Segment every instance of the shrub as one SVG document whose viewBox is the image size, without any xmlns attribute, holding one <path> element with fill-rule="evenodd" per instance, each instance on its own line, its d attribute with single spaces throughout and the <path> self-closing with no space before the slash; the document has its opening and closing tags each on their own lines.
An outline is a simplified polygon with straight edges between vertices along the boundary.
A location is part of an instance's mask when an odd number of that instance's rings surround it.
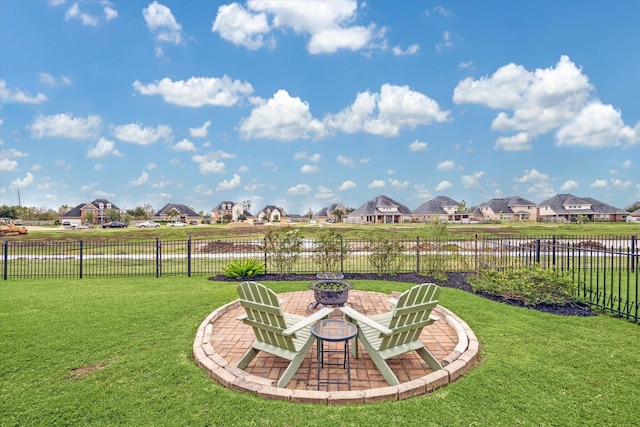
<svg viewBox="0 0 640 427">
<path fill-rule="evenodd" d="M 375 236 L 369 240 L 367 248 L 371 253 L 368 257 L 368 262 L 374 269 L 378 275 L 382 275 L 386 273 L 395 274 L 401 270 L 406 261 L 404 255 L 405 248 L 399 238 L 391 237 L 387 233 Z"/>
<path fill-rule="evenodd" d="M 241 278 L 257 276 L 265 273 L 265 269 L 263 264 L 258 260 L 251 258 L 246 259 L 238 260 L 231 261 L 227 266 L 223 268 L 223 273 L 226 277 L 235 278 Z"/>
<path fill-rule="evenodd" d="M 556 269 L 545 269 L 537 265 L 517 268 L 513 267 L 508 267 L 502 270 L 484 270 L 468 279 L 473 288 L 474 292 L 482 292 L 492 295 L 500 296 L 506 299 L 519 301 L 527 305 L 536 305 L 542 303 L 547 303 L 557 305 L 564 305 L 575 300 L 574 293 L 577 286 L 572 280 L 570 274 Z"/>
<path fill-rule="evenodd" d="M 292 270 L 299 258 L 302 247 L 302 239 L 299 235 L 300 230 L 289 227 L 275 227 L 265 232 L 264 244 L 261 248 L 269 259 L 278 273 L 281 274 L 291 273 Z"/>
<path fill-rule="evenodd" d="M 320 271 L 325 272 L 336 272 L 341 271 L 341 262 L 350 252 L 350 247 L 348 243 L 343 241 L 342 236 L 336 230 L 328 229 L 322 229 L 315 238 L 314 243 L 314 251 L 313 258 L 319 265 Z"/>
</svg>

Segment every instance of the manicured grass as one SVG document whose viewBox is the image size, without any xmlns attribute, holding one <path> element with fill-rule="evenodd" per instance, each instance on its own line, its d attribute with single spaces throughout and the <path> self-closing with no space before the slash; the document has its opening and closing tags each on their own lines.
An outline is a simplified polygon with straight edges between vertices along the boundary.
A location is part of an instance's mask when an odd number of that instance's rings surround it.
<svg viewBox="0 0 640 427">
<path fill-rule="evenodd" d="M 562 425 L 637 425 L 640 391 L 639 325 L 607 316 L 584 318 L 561 317 L 504 305 L 458 290 L 443 288 L 439 300 L 469 324 L 481 341 L 481 364 L 458 381 L 431 394 L 402 401 L 368 405 L 331 407 L 263 400 L 247 394 L 233 392 L 208 379 L 206 373 L 194 364 L 191 350 L 196 329 L 206 315 L 223 304 L 236 298 L 235 284 L 209 281 L 204 277 L 173 277 L 165 278 L 139 278 L 20 280 L 0 283 L 0 425 L 113 425 L 266 426 L 343 425 L 350 426 L 431 425 L 435 426 Z M 407 283 L 355 281 L 356 288 L 386 292 L 408 289 Z M 306 289 L 306 282 L 265 283 L 278 292 Z"/>
</svg>

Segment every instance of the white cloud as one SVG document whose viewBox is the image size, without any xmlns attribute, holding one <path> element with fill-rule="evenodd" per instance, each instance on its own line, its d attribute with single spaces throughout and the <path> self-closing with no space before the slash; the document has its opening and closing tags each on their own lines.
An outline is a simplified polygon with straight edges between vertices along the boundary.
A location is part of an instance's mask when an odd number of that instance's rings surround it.
<svg viewBox="0 0 640 427">
<path fill-rule="evenodd" d="M 21 90 L 17 89 L 8 89 L 5 79 L 0 79 L 0 101 L 3 103 L 19 103 L 36 104 L 40 104 L 48 100 L 47 96 L 41 93 L 34 96 L 28 94 Z"/>
<path fill-rule="evenodd" d="M 341 191 L 345 191 L 350 190 L 356 188 L 356 184 L 352 181 L 350 180 L 346 180 L 339 186 L 338 190 Z"/>
<path fill-rule="evenodd" d="M 514 135 L 506 137 L 502 136 L 497 138 L 496 143 L 494 149 L 501 149 L 505 151 L 523 151 L 528 150 L 532 148 L 532 143 L 533 139 L 532 135 L 526 132 L 520 132 Z"/>
<path fill-rule="evenodd" d="M 40 83 L 51 86 L 68 86 L 72 84 L 71 79 L 65 76 L 60 76 L 62 77 L 57 78 L 48 73 L 42 72 L 38 74 Z"/>
<path fill-rule="evenodd" d="M 416 140 L 409 145 L 409 150 L 413 152 L 424 151 L 428 150 L 428 144 L 429 143 Z"/>
<path fill-rule="evenodd" d="M 441 42 L 437 44 L 435 48 L 437 52 L 439 52 L 446 49 L 452 49 L 454 45 L 451 33 L 448 31 L 444 31 L 442 34 L 442 40 Z"/>
<path fill-rule="evenodd" d="M 266 46 L 273 48 L 276 43 L 274 33 L 277 29 L 287 34 L 291 29 L 294 34 L 309 36 L 307 51 L 312 54 L 333 53 L 340 49 L 346 49 L 354 51 L 386 46 L 385 36 L 386 28 L 379 29 L 372 23 L 366 26 L 352 25 L 357 18 L 358 6 L 357 1 L 308 1 L 302 2 L 290 1 L 282 2 L 249 0 L 245 8 L 237 3 L 220 6 L 211 31 L 219 33 L 222 38 L 236 45 L 244 46 L 249 49 L 256 49 Z"/>
<path fill-rule="evenodd" d="M 469 175 L 463 175 L 461 178 L 464 188 L 478 188 L 480 187 L 480 183 L 479 181 L 485 173 L 483 171 L 479 171 Z"/>
<path fill-rule="evenodd" d="M 232 79 L 226 75 L 221 78 L 205 77 L 193 77 L 185 81 L 183 80 L 173 81 L 168 78 L 164 78 L 158 82 L 145 85 L 136 80 L 133 84 L 133 88 L 143 95 L 161 95 L 166 103 L 190 107 L 201 107 L 206 105 L 230 107 L 237 104 L 244 97 L 248 97 L 254 90 L 251 84 Z"/>
<path fill-rule="evenodd" d="M 231 180 L 224 180 L 218 184 L 216 190 L 222 191 L 223 190 L 228 190 L 236 188 L 240 185 L 241 181 L 241 177 L 237 174 L 234 174 Z"/>
<path fill-rule="evenodd" d="M 561 191 L 571 191 L 577 188 L 578 188 L 578 184 L 576 181 L 572 180 L 567 180 L 560 188 Z"/>
<path fill-rule="evenodd" d="M 304 102 L 299 98 L 290 96 L 286 90 L 279 90 L 267 103 L 254 108 L 249 117 L 243 120 L 239 127 L 241 137 L 245 139 L 254 138 L 262 138 L 289 141 L 297 139 L 305 139 L 324 136 L 326 132 L 322 123 L 311 116 L 308 103 Z"/>
<path fill-rule="evenodd" d="M 18 170 L 18 162 L 14 160 L 12 160 L 8 158 L 4 158 L 0 159 L 0 171 L 5 172 L 13 172 Z"/>
<path fill-rule="evenodd" d="M 395 189 L 399 190 L 403 190 L 409 188 L 411 184 L 409 183 L 411 182 L 404 180 L 406 181 L 394 180 L 390 179 L 389 182 L 390 186 Z"/>
<path fill-rule="evenodd" d="M 354 167 L 354 159 L 350 157 L 343 155 L 338 155 L 337 160 L 337 162 L 345 166 L 350 167 Z"/>
<path fill-rule="evenodd" d="M 207 120 L 201 127 L 197 128 L 189 128 L 190 134 L 191 137 L 198 138 L 205 138 L 208 134 L 208 129 L 211 124 L 211 120 Z"/>
<path fill-rule="evenodd" d="M 108 140 L 103 137 L 101 137 L 94 148 L 90 149 L 87 155 L 88 158 L 102 158 L 106 157 L 110 155 L 117 157 L 123 157 L 122 153 L 118 151 L 115 147 L 115 142 Z"/>
<path fill-rule="evenodd" d="M 312 192 L 312 189 L 309 185 L 305 184 L 298 184 L 294 186 L 289 188 L 286 192 L 287 194 L 292 195 L 304 195 L 308 194 Z"/>
<path fill-rule="evenodd" d="M 455 169 L 456 167 L 455 162 L 451 160 L 447 160 L 445 161 L 439 162 L 437 166 L 437 170 L 444 171 L 450 171 Z"/>
<path fill-rule="evenodd" d="M 621 167 L 624 169 L 629 169 L 633 167 L 633 161 L 631 160 L 626 160 L 621 163 Z"/>
<path fill-rule="evenodd" d="M 167 42 L 177 44 L 181 44 L 183 40 L 182 33 L 182 26 L 177 22 L 170 9 L 166 6 L 155 1 L 143 10 L 143 15 L 148 28 L 158 41 Z"/>
<path fill-rule="evenodd" d="M 615 189 L 624 190 L 628 190 L 632 188 L 633 188 L 633 182 L 629 180 L 624 181 L 617 179 L 611 179 L 611 183 L 612 185 Z"/>
<path fill-rule="evenodd" d="M 233 155 L 220 151 L 216 152 L 211 152 L 204 155 L 196 155 L 192 156 L 192 160 L 199 165 L 199 170 L 204 174 L 218 173 L 222 173 L 226 172 L 226 167 L 224 163 L 217 160 L 222 159 L 232 158 Z"/>
<path fill-rule="evenodd" d="M 587 146 L 597 148 L 625 145 L 632 146 L 636 144 L 640 141 L 640 133 L 630 127 L 625 125 L 622 119 L 620 111 L 615 109 L 610 105 L 605 105 L 598 102 L 592 102 L 583 109 L 574 119 L 567 123 L 558 130 L 556 137 L 559 145 Z"/>
<path fill-rule="evenodd" d="M 314 197 L 314 199 L 323 200 L 334 200 L 336 196 L 335 195 L 332 190 L 326 187 L 320 186 L 319 185 L 318 190 L 318 191 Z"/>
<path fill-rule="evenodd" d="M 441 192 L 446 191 L 452 188 L 453 186 L 451 182 L 444 180 L 443 180 L 436 186 L 434 190 L 438 192 Z"/>
<path fill-rule="evenodd" d="M 219 7 L 217 15 L 212 27 L 211 31 L 219 33 L 220 37 L 236 45 L 243 46 L 248 49 L 253 50 L 260 48 L 265 45 L 265 36 L 270 30 L 267 17 L 265 13 L 261 13 L 253 14 L 238 3 L 233 3 L 229 5 L 223 5 Z"/>
<path fill-rule="evenodd" d="M 110 6 L 106 6 L 103 8 L 103 12 L 106 20 L 108 22 L 118 17 L 118 11 L 112 7 Z"/>
<path fill-rule="evenodd" d="M 149 180 L 149 174 L 145 171 L 143 171 L 139 177 L 131 179 L 128 183 L 128 186 L 134 187 L 138 187 L 143 185 L 147 183 Z"/>
<path fill-rule="evenodd" d="M 194 143 L 185 138 L 184 139 L 175 144 L 172 148 L 174 151 L 191 152 L 196 151 L 196 147 Z"/>
<path fill-rule="evenodd" d="M 300 170 L 301 173 L 314 173 L 319 171 L 319 167 L 316 165 L 306 165 L 306 164 L 302 166 Z"/>
<path fill-rule="evenodd" d="M 590 184 L 590 188 L 606 188 L 608 184 L 606 179 L 599 179 Z"/>
<path fill-rule="evenodd" d="M 418 52 L 420 48 L 419 44 L 413 44 L 403 50 L 400 46 L 396 46 L 392 48 L 392 51 L 393 55 L 398 56 L 410 56 L 418 53 Z"/>
<path fill-rule="evenodd" d="M 11 188 L 25 188 L 31 186 L 34 182 L 34 175 L 29 172 L 27 172 L 24 178 L 20 179 L 17 179 L 11 182 L 10 187 Z"/>
<path fill-rule="evenodd" d="M 80 11 L 79 4 L 74 2 L 65 13 L 65 19 L 67 20 L 76 19 L 80 20 L 83 25 L 88 26 L 98 26 L 98 19 L 90 14 Z"/>
<path fill-rule="evenodd" d="M 528 186 L 525 191 L 528 194 L 532 195 L 537 198 L 544 199 L 548 198 L 554 195 L 554 191 L 550 184 L 550 178 L 548 174 L 541 173 L 535 169 L 528 169 L 523 171 L 523 175 L 521 177 L 517 177 L 513 179 L 516 184 L 513 189 L 518 191 L 518 184 L 525 184 Z"/>
<path fill-rule="evenodd" d="M 31 130 L 33 138 L 55 137 L 76 139 L 78 140 L 92 138 L 97 134 L 101 124 L 101 120 L 99 116 L 95 115 L 91 115 L 85 118 L 81 117 L 74 117 L 68 113 L 64 113 L 50 116 L 38 116 L 31 126 Z"/>
<path fill-rule="evenodd" d="M 385 186 L 385 181 L 383 180 L 374 180 L 366 187 L 371 188 L 384 188 Z"/>
<path fill-rule="evenodd" d="M 422 93 L 411 90 L 408 86 L 399 86 L 388 84 L 383 84 L 379 93 L 364 92 L 357 94 L 354 103 L 336 114 L 327 115 L 323 121 L 328 128 L 340 130 L 347 133 L 352 133 L 361 131 L 380 136 L 391 137 L 397 136 L 403 128 L 413 129 L 422 125 L 429 125 L 433 122 L 446 122 L 451 111 L 441 110 L 437 102 Z"/>
<path fill-rule="evenodd" d="M 476 80 L 470 77 L 458 83 L 454 91 L 453 101 L 457 103 L 479 103 L 493 109 L 506 110 L 511 112 L 500 111 L 493 121 L 491 127 L 495 131 L 515 131 L 516 135 L 498 138 L 495 148 L 514 151 L 530 149 L 532 141 L 539 135 L 557 130 L 556 137 L 558 145 L 575 145 L 593 147 L 603 147 L 621 145 L 624 141 L 628 145 L 634 145 L 640 141 L 640 129 L 623 125 L 620 112 L 611 106 L 592 99 L 593 86 L 589 82 L 588 77 L 566 56 L 562 56 L 554 68 L 540 69 L 530 72 L 522 66 L 511 63 L 500 68 L 491 76 L 486 76 Z"/>
<path fill-rule="evenodd" d="M 121 141 L 133 143 L 140 145 L 149 145 L 161 140 L 169 140 L 172 134 L 171 127 L 167 125 L 161 125 L 156 128 L 150 127 L 144 127 L 137 122 L 113 127 L 112 132 L 115 137 Z"/>
</svg>

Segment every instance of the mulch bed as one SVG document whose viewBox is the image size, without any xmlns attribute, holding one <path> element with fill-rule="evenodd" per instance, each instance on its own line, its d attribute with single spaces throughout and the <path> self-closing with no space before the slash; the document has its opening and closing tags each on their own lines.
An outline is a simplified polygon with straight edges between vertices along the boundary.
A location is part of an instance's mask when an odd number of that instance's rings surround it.
<svg viewBox="0 0 640 427">
<path fill-rule="evenodd" d="M 415 274 L 417 273 L 399 273 L 395 275 L 388 275 L 345 273 L 344 280 L 387 280 L 408 283 L 422 283 L 429 282 L 438 284 L 439 286 L 453 288 L 473 293 L 472 287 L 466 280 L 468 273 L 448 273 L 446 281 L 438 280 L 431 277 Z M 562 306 L 550 304 L 540 304 L 533 306 L 526 306 L 521 302 L 483 293 L 476 293 L 476 295 L 499 302 L 528 309 L 565 316 L 596 316 L 589 306 L 575 303 Z M 248 280 L 261 281 L 307 281 L 312 282 L 318 280 L 315 274 L 266 274 L 252 277 Z M 247 279 L 232 279 L 222 275 L 211 276 L 209 280 L 219 281 L 240 282 Z"/>
</svg>

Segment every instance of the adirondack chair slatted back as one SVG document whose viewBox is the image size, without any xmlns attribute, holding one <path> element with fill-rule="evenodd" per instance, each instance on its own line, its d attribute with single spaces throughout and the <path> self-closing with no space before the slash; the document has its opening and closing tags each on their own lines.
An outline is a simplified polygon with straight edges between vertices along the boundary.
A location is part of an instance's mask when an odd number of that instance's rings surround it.
<svg viewBox="0 0 640 427">
<path fill-rule="evenodd" d="M 271 290 L 259 283 L 255 282 L 243 282 L 238 288 L 238 293 L 240 297 L 240 302 L 245 310 L 246 316 L 243 322 L 251 326 L 258 340 L 287 350 L 296 351 L 295 345 L 293 340 L 294 336 L 286 336 L 281 333 L 287 328 L 283 312 L 276 294 Z"/>
<path fill-rule="evenodd" d="M 418 340 L 423 328 L 433 322 L 429 317 L 432 311 L 436 306 L 438 302 L 436 298 L 439 292 L 439 288 L 436 284 L 428 283 L 416 285 L 401 295 L 391 314 L 391 318 L 387 327 L 393 331 L 391 335 L 383 337 L 379 350 L 383 350 Z"/>
</svg>

